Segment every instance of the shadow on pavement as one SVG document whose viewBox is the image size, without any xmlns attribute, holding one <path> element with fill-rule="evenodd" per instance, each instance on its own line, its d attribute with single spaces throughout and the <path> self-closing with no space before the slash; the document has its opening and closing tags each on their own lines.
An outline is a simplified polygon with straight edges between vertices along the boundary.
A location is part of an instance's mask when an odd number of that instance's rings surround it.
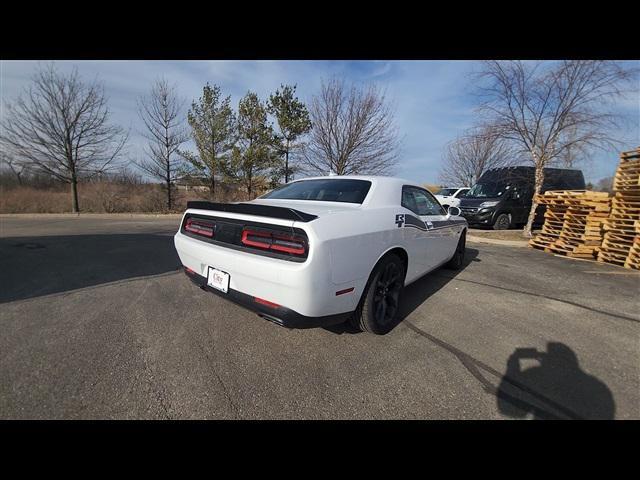
<svg viewBox="0 0 640 480">
<path fill-rule="evenodd" d="M 156 275 L 178 270 L 180 262 L 173 244 L 173 236 L 164 234 L 108 234 L 106 235 L 87 235 L 0 238 L 0 303 L 37 297 L 136 277 Z"/>
<path fill-rule="evenodd" d="M 507 368 L 496 393 L 498 412 L 513 418 L 524 418 L 531 414 L 534 419 L 613 419 L 615 414 L 615 402 L 611 391 L 601 380 L 581 370 L 576 353 L 565 344 L 557 342 L 548 342 L 546 352 L 539 351 L 534 348 L 517 348 L 507 360 Z M 522 361 L 530 361 L 538 364 L 527 368 L 522 368 Z M 522 398 L 522 393 L 527 394 L 528 402 Z"/>
<path fill-rule="evenodd" d="M 458 270 L 449 270 L 442 267 L 435 270 L 427 274 L 404 289 L 401 296 L 398 316 L 394 328 L 400 323 L 430 297 L 446 285 L 467 267 L 472 262 L 481 262 L 478 258 L 478 250 L 467 246 L 464 265 L 462 269 Z M 360 330 L 356 329 L 347 322 L 346 323 L 325 327 L 324 329 L 336 334 L 354 334 L 361 333 Z"/>
<path fill-rule="evenodd" d="M 548 342 L 547 352 L 540 352 L 533 348 L 517 348 L 507 361 L 507 370 L 504 374 L 471 355 L 417 327 L 412 323 L 407 321 L 403 323 L 409 329 L 452 354 L 479 384 L 483 391 L 496 397 L 498 411 L 506 416 L 517 419 L 525 418 L 531 414 L 534 419 L 550 419 L 555 420 L 576 419 L 614 419 L 615 405 L 612 392 L 602 381 L 580 369 L 576 355 L 567 345 L 556 342 Z M 521 362 L 530 362 L 538 364 L 523 370 Z M 497 388 L 493 379 L 500 380 Z"/>
</svg>

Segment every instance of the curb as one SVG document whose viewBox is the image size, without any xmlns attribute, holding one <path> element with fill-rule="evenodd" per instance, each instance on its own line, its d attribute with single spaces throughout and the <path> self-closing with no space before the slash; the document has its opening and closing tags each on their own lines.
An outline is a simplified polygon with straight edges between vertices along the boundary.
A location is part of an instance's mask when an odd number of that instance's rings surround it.
<svg viewBox="0 0 640 480">
<path fill-rule="evenodd" d="M 484 243 L 504 246 L 517 247 L 527 247 L 528 243 L 526 240 L 520 241 L 504 240 L 492 239 L 481 237 L 476 237 L 471 235 L 467 235 L 467 240 L 471 242 L 480 243 Z"/>
</svg>

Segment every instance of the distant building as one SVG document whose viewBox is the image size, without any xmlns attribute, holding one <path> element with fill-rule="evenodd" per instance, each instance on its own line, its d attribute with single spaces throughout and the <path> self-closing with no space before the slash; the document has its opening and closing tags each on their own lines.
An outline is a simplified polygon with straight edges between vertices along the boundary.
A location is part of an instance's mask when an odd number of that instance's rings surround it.
<svg viewBox="0 0 640 480">
<path fill-rule="evenodd" d="M 210 190 L 209 183 L 207 179 L 202 177 L 191 175 L 184 175 L 184 176 L 177 178 L 175 182 L 175 186 L 177 190 L 188 191 L 195 191 L 206 192 Z"/>
<path fill-rule="evenodd" d="M 188 192 L 210 192 L 210 182 L 208 178 L 192 175 L 185 175 L 178 178 L 174 183 L 177 190 Z M 215 187 L 217 191 L 228 193 L 241 189 L 240 185 L 226 182 L 222 176 L 215 175 Z"/>
</svg>

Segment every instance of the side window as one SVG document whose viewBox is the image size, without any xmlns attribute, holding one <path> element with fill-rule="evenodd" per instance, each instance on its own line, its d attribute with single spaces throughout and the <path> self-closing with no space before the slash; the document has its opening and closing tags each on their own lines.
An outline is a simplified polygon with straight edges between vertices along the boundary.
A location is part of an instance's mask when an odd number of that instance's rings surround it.
<svg viewBox="0 0 640 480">
<path fill-rule="evenodd" d="M 462 189 L 457 193 L 456 198 L 461 198 L 465 196 L 469 189 Z"/>
<path fill-rule="evenodd" d="M 427 191 L 416 187 L 404 186 L 402 190 L 402 206 L 421 216 L 424 215 L 444 215 L 445 213 L 443 208 L 433 195 Z"/>
</svg>

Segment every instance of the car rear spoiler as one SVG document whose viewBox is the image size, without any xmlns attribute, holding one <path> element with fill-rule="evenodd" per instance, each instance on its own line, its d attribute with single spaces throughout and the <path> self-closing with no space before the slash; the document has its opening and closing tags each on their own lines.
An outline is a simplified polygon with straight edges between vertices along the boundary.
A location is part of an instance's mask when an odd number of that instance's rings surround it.
<svg viewBox="0 0 640 480">
<path fill-rule="evenodd" d="M 196 209 L 226 212 L 259 216 L 290 220 L 304 222 L 309 222 L 319 217 L 292 208 L 264 205 L 244 203 L 217 203 L 205 201 L 187 201 L 187 209 Z"/>
</svg>

